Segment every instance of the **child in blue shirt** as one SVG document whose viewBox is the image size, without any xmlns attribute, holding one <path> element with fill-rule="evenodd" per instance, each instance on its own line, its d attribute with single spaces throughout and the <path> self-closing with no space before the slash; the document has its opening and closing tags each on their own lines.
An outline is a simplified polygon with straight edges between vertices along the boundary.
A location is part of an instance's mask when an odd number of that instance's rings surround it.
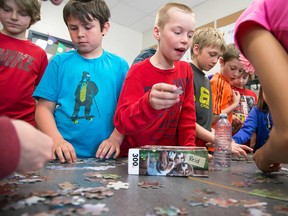
<svg viewBox="0 0 288 216">
<path fill-rule="evenodd" d="M 63 13 L 64 20 L 68 28 L 72 42 L 76 47 L 76 49 L 56 56 L 50 62 L 39 85 L 35 91 L 33 96 L 39 100 L 36 110 L 36 121 L 40 130 L 49 135 L 53 140 L 55 145 L 54 152 L 54 157 L 58 157 L 61 162 L 75 162 L 77 157 L 104 157 L 108 158 L 114 153 L 114 158 L 118 156 L 123 137 L 114 127 L 113 123 L 113 119 L 117 102 L 128 67 L 128 63 L 122 58 L 106 51 L 102 49 L 102 38 L 107 34 L 110 27 L 109 19 L 110 15 L 110 11 L 104 0 L 80 1 L 82 0 L 71 0 L 64 6 Z"/>
<path fill-rule="evenodd" d="M 249 140 L 250 140 L 253 133 L 254 132 L 256 132 L 256 143 L 253 150 L 254 153 L 258 149 L 264 145 L 268 138 L 273 125 L 272 119 L 269 110 L 268 106 L 265 101 L 265 95 L 263 91 L 262 87 L 260 87 L 259 96 L 257 106 L 254 106 L 250 112 L 247 118 L 244 122 L 243 126 L 233 137 L 234 141 L 239 144 L 244 144 Z"/>
</svg>

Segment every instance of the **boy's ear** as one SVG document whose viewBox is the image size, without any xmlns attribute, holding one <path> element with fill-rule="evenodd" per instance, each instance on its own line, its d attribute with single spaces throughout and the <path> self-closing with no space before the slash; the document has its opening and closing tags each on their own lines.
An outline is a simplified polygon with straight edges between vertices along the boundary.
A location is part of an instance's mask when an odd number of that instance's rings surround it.
<svg viewBox="0 0 288 216">
<path fill-rule="evenodd" d="M 103 27 L 102 32 L 102 34 L 103 36 L 107 34 L 110 28 L 110 23 L 108 22 L 106 22 Z"/>
<path fill-rule="evenodd" d="M 224 66 L 225 63 L 223 57 L 220 57 L 219 60 L 220 66 Z"/>
<path fill-rule="evenodd" d="M 194 44 L 194 46 L 190 49 L 193 49 L 193 53 L 194 55 L 198 55 L 200 53 L 200 49 L 199 44 Z"/>
<path fill-rule="evenodd" d="M 153 31 L 154 38 L 158 41 L 160 40 L 160 31 L 158 26 L 154 26 Z"/>
</svg>

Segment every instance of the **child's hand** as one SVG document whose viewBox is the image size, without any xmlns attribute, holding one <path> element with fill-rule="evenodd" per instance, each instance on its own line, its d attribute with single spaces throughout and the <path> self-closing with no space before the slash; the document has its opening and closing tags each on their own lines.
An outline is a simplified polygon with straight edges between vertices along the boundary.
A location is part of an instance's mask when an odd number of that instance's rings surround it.
<svg viewBox="0 0 288 216">
<path fill-rule="evenodd" d="M 114 141 L 111 139 L 106 139 L 108 140 L 104 140 L 100 145 L 96 153 L 96 158 L 101 158 L 101 159 L 105 157 L 107 159 L 109 159 L 113 153 L 115 153 L 113 157 L 114 159 L 118 157 L 120 153 L 120 144 L 118 142 Z"/>
<path fill-rule="evenodd" d="M 179 94 L 178 92 L 177 94 L 177 86 L 169 84 L 163 83 L 158 83 L 154 85 L 153 84 L 149 97 L 149 102 L 152 107 L 156 110 L 160 110 L 172 107 L 172 106 L 180 101 Z"/>
<path fill-rule="evenodd" d="M 233 139 L 231 143 L 231 148 L 232 154 L 236 155 L 237 157 L 241 157 L 241 156 L 245 158 L 247 161 L 248 159 L 248 157 L 246 151 L 251 152 L 249 153 L 253 152 L 253 149 L 245 145 L 243 145 L 235 143 L 235 142 Z"/>
<path fill-rule="evenodd" d="M 232 90 L 233 96 L 233 103 L 236 104 L 237 104 L 237 107 L 239 105 L 240 101 L 240 93 L 238 91 L 234 90 Z"/>
<path fill-rule="evenodd" d="M 281 164 L 273 161 L 267 160 L 267 158 L 263 155 L 262 150 L 263 150 L 263 146 L 257 150 L 253 155 L 253 157 L 252 157 L 255 162 L 255 163 L 259 169 L 260 170 L 263 172 L 275 172 L 280 170 L 281 168 Z"/>
<path fill-rule="evenodd" d="M 17 170 L 25 172 L 30 171 L 37 170 L 43 167 L 46 162 L 52 158 L 53 142 L 51 138 L 47 135 L 34 128 L 34 127 L 26 122 L 19 120 L 12 120 L 12 123 L 14 126 L 18 136 L 20 144 L 20 156 L 18 165 Z"/>
<path fill-rule="evenodd" d="M 238 116 L 233 114 L 232 121 L 233 134 L 234 133 L 235 133 L 239 131 L 243 125 L 243 121 L 242 123 L 241 119 L 238 118 Z"/>
<path fill-rule="evenodd" d="M 54 153 L 54 158 L 52 159 L 56 159 L 56 155 L 57 156 L 61 163 L 65 163 L 67 161 L 68 163 L 72 163 L 76 162 L 77 158 L 74 148 L 70 143 L 63 139 L 61 141 L 57 141 L 55 144 Z"/>
</svg>

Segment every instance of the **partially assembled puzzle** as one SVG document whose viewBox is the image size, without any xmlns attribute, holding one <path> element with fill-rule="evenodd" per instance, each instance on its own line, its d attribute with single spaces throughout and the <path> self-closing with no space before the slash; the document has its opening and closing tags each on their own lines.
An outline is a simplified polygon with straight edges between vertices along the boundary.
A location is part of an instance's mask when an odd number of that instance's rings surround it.
<svg viewBox="0 0 288 216">
<path fill-rule="evenodd" d="M 145 146 L 138 148 L 133 148 L 129 149 L 128 162 L 128 174 L 145 175 L 175 176 L 195 176 L 208 177 L 208 170 L 209 166 L 208 159 L 208 153 L 206 147 L 194 147 L 172 146 Z"/>
</svg>

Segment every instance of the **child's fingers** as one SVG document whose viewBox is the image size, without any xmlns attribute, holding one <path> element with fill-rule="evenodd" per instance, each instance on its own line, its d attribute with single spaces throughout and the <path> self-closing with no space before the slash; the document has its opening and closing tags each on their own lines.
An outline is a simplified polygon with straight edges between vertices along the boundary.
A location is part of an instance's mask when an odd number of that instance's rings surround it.
<svg viewBox="0 0 288 216">
<path fill-rule="evenodd" d="M 163 83 L 158 83 L 154 85 L 153 85 L 152 89 L 154 89 L 161 92 L 161 91 L 164 92 L 169 92 L 174 93 L 175 90 L 177 90 L 177 86 L 171 84 Z"/>
<path fill-rule="evenodd" d="M 116 151 L 113 158 L 114 158 L 114 159 L 118 157 L 120 153 L 120 148 L 116 148 Z"/>
<path fill-rule="evenodd" d="M 55 153 L 62 164 L 63 162 L 64 164 L 65 160 L 63 153 L 61 149 L 61 147 L 56 147 L 55 149 Z"/>
</svg>

